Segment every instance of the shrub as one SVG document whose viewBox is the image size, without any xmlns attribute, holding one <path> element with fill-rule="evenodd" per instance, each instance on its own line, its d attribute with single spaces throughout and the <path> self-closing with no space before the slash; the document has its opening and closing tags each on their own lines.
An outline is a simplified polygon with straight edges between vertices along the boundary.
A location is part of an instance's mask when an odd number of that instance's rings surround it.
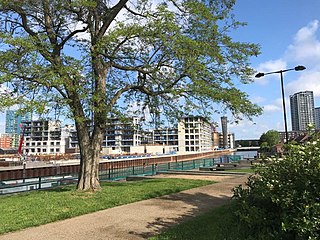
<svg viewBox="0 0 320 240">
<path fill-rule="evenodd" d="M 271 163 L 267 163 L 260 166 L 256 169 L 256 173 L 248 179 L 246 186 L 240 186 L 234 189 L 234 199 L 236 199 L 237 207 L 236 213 L 249 235 L 253 239 L 320 239 L 320 141 L 315 134 L 310 142 L 308 142 L 303 145 L 296 145 L 292 144 L 287 146 L 287 154 L 284 159 L 272 159 Z"/>
</svg>

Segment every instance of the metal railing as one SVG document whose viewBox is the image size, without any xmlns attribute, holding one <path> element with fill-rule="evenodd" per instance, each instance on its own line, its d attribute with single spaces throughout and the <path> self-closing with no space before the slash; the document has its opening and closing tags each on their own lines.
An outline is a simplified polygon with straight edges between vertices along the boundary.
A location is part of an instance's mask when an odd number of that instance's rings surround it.
<svg viewBox="0 0 320 240">
<path fill-rule="evenodd" d="M 116 180 L 125 179 L 130 176 L 137 175 L 148 176 L 155 175 L 158 171 L 179 170 L 189 170 L 207 166 L 214 166 L 220 159 L 199 159 L 197 160 L 192 160 L 177 162 L 173 162 L 153 164 L 146 165 L 140 166 L 134 166 L 122 168 L 113 168 L 105 170 L 101 170 L 99 174 L 100 180 L 109 180 L 113 181 Z M 77 174 L 60 174 L 58 175 L 45 177 L 29 178 L 20 179 L 4 181 L 0 182 L 0 195 L 11 194 L 13 193 L 29 191 L 39 189 L 47 189 L 63 185 L 75 184 L 78 178 Z"/>
</svg>

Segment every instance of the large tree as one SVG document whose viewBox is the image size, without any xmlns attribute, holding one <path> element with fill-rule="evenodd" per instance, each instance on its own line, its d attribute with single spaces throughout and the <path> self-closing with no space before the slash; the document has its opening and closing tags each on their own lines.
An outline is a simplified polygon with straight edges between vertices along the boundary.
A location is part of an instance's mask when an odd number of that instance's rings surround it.
<svg viewBox="0 0 320 240">
<path fill-rule="evenodd" d="M 253 72 L 249 64 L 249 57 L 259 54 L 259 48 L 254 44 L 233 41 L 229 33 L 243 24 L 233 20 L 232 10 L 235 0 L 162 0 L 158 1 L 144 0 L 23 0 L 0 0 L 0 82 L 3 88 L 1 92 L 1 107 L 19 104 L 20 108 L 26 111 L 44 112 L 51 108 L 62 110 L 74 120 L 78 136 L 81 159 L 81 167 L 77 189 L 82 190 L 94 190 L 99 188 L 98 170 L 100 149 L 103 140 L 106 121 L 109 115 L 123 113 L 125 107 L 136 105 L 136 109 L 164 114 L 202 111 L 204 112 L 229 110 L 236 118 L 251 117 L 260 113 L 261 109 L 250 102 L 247 95 L 236 87 L 241 83 L 250 83 Z"/>
</svg>

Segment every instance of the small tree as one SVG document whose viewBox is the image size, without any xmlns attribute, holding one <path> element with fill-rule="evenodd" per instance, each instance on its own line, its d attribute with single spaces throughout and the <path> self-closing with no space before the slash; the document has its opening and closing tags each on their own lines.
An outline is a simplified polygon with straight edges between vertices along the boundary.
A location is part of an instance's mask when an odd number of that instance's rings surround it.
<svg viewBox="0 0 320 240">
<path fill-rule="evenodd" d="M 152 113 L 178 116 L 189 112 L 205 114 L 228 110 L 238 119 L 244 117 L 250 118 L 261 113 L 261 109 L 249 101 L 248 95 L 236 88 L 237 82 L 250 83 L 253 72 L 247 60 L 252 56 L 256 56 L 260 50 L 255 44 L 234 42 L 228 32 L 244 25 L 233 19 L 231 12 L 235 0 L 204 1 L 186 0 L 177 1 L 125 0 L 112 1 L 106 0 L 34 0 L 16 1 L 0 0 L 0 83 L 6 83 L 6 90 L 1 93 L 1 107 L 18 104 L 26 111 L 36 111 L 44 114 L 52 108 L 64 111 L 67 117 L 74 119 L 78 137 L 81 159 L 78 186 L 78 190 L 94 190 L 99 188 L 98 172 L 100 149 L 102 144 L 107 117 L 111 114 L 126 114 L 126 110 L 135 104 L 140 113 L 148 109 Z M 218 111 L 214 103 L 220 103 Z"/>
<path fill-rule="evenodd" d="M 279 131 L 274 130 L 270 130 L 265 133 L 262 134 L 259 141 L 261 150 L 266 152 L 270 152 L 273 146 L 279 143 L 280 141 L 280 136 L 278 132 Z"/>
<path fill-rule="evenodd" d="M 283 160 L 273 159 L 271 163 L 264 165 L 257 169 L 257 173 L 249 178 L 246 188 L 241 186 L 234 189 L 234 197 L 237 203 L 237 215 L 245 227 L 252 239 L 311 239 L 315 240 L 320 238 L 320 197 L 319 199 L 320 186 L 319 182 L 320 176 L 320 143 L 319 136 L 314 135 L 312 140 L 304 145 L 297 145 L 291 144 L 287 146 L 287 154 Z"/>
</svg>

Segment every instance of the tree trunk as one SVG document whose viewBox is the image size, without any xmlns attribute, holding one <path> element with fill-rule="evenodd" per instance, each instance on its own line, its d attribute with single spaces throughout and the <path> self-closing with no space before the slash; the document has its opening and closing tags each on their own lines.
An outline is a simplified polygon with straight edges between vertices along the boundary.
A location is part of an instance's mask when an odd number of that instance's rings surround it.
<svg viewBox="0 0 320 240">
<path fill-rule="evenodd" d="M 99 171 L 100 151 L 103 139 L 104 133 L 103 129 L 96 130 L 90 135 L 88 127 L 81 124 L 76 124 L 80 151 L 80 166 L 79 177 L 77 186 L 77 190 L 82 191 L 96 191 L 100 189 L 99 176 Z"/>
<path fill-rule="evenodd" d="M 93 118 L 90 124 L 76 117 L 75 119 L 78 137 L 80 152 L 80 169 L 77 190 L 82 191 L 95 191 L 100 189 L 99 176 L 99 169 L 100 151 L 105 133 L 105 128 L 107 116 L 106 97 L 106 79 L 108 67 L 105 63 L 104 65 L 103 57 L 95 52 L 95 47 L 92 47 L 92 67 L 94 74 L 94 87 L 92 95 L 93 110 L 92 111 Z M 81 104 L 79 100 L 75 105 L 75 109 L 79 109 Z M 79 114 L 75 114 L 75 116 L 84 116 L 83 108 Z M 79 110 L 75 110 L 77 113 Z M 89 127 L 92 126 L 92 129 Z"/>
<path fill-rule="evenodd" d="M 100 157 L 93 153 L 97 150 L 93 149 L 93 145 L 89 143 L 87 149 L 80 149 L 80 156 L 81 158 L 80 163 L 79 180 L 78 178 L 77 190 L 82 191 L 95 191 L 100 189 L 99 176 L 99 158 Z"/>
</svg>

